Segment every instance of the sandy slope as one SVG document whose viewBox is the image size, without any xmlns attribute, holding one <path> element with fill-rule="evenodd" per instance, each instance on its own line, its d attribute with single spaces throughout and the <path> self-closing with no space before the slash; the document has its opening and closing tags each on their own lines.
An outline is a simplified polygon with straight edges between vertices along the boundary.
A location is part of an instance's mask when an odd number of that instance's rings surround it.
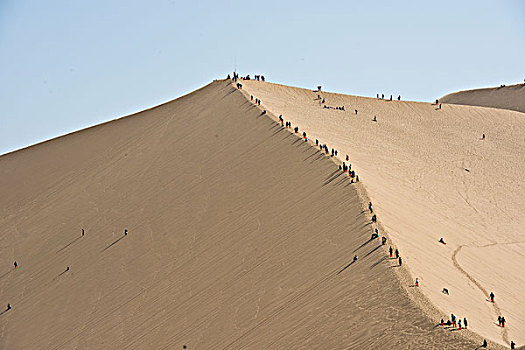
<svg viewBox="0 0 525 350">
<path fill-rule="evenodd" d="M 179 349 L 266 348 L 284 349 L 397 348 L 462 348 L 474 346 L 454 332 L 446 331 L 422 315 L 401 286 L 377 241 L 367 243 L 372 228 L 356 192 L 360 188 L 349 184 L 333 162 L 265 116 L 228 83 L 221 80 L 187 96 L 147 111 L 0 157 L 1 220 L 0 227 L 0 303 L 13 305 L 13 309 L 0 315 L 0 349 Z M 359 261 L 342 271 L 356 253 Z M 20 269 L 12 270 L 13 260 L 19 261 Z M 80 228 L 86 228 L 86 236 L 80 237 Z M 123 238 L 123 228 L 129 228 L 129 235 Z"/>
<path fill-rule="evenodd" d="M 525 119 L 521 113 L 497 109 L 444 104 L 442 111 L 427 103 L 379 100 L 370 98 L 323 93 L 328 106 L 346 106 L 346 111 L 322 108 L 316 100 L 317 94 L 309 90 L 253 81 L 244 81 L 244 90 L 262 100 L 263 106 L 297 125 L 311 137 L 338 149 L 341 156 L 349 153 L 351 162 L 361 177 L 374 204 L 380 220 L 390 237 L 400 246 L 413 277 L 418 277 L 422 283 L 421 289 L 444 314 L 464 315 L 470 320 L 471 330 L 504 345 L 513 340 L 519 344 L 525 343 L 525 231 L 525 185 L 522 180 L 525 169 Z M 498 326 L 496 319 L 499 314 L 505 316 L 508 323 L 504 331 Z M 492 290 L 496 296 L 497 305 L 487 302 L 487 295 Z M 444 237 L 448 245 L 438 243 L 439 237 Z M 451 294 L 447 296 L 441 292 L 445 286 Z M 487 140 L 481 141 L 482 132 L 487 135 Z M 377 123 L 371 120 L 377 115 Z"/>
<path fill-rule="evenodd" d="M 440 99 L 441 102 L 454 104 L 489 107 L 513 110 L 525 113 L 525 84 L 517 84 L 509 86 L 489 88 L 461 91 L 449 94 Z"/>
</svg>

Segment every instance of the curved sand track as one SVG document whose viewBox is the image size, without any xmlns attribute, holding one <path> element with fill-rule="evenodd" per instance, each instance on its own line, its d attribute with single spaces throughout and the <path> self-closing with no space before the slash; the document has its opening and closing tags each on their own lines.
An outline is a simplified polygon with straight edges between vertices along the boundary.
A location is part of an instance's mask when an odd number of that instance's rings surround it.
<svg viewBox="0 0 525 350">
<path fill-rule="evenodd" d="M 372 228 L 357 193 L 359 187 L 350 186 L 332 161 L 267 118 L 228 83 L 221 80 L 191 94 L 161 106 L 0 157 L 0 207 L 2 211 L 0 230 L 0 264 L 3 270 L 0 280 L 0 302 L 14 307 L 0 316 L 0 349 L 183 349 L 241 349 L 351 348 L 456 349 L 474 348 L 471 342 L 434 324 L 419 311 L 400 285 L 377 241 L 368 242 Z M 360 255 L 357 263 L 347 266 L 354 253 Z M 19 269 L 12 270 L 13 260 L 19 261 Z M 80 228 L 85 228 L 87 235 L 80 237 Z M 123 228 L 129 229 L 129 235 L 123 236 Z"/>
<path fill-rule="evenodd" d="M 525 265 L 524 245 L 520 243 L 525 239 L 525 185 L 521 179 L 525 169 L 525 120 L 522 113 L 498 109 L 444 104 L 441 110 L 431 104 L 401 101 L 391 101 L 322 92 L 328 107 L 345 106 L 346 111 L 323 108 L 317 100 L 317 93 L 310 90 L 254 81 L 242 81 L 245 92 L 261 99 L 264 108 L 291 121 L 310 137 L 337 149 L 342 157 L 349 153 L 351 164 L 360 176 L 374 205 L 379 219 L 389 235 L 400 248 L 413 277 L 419 277 L 422 291 L 444 315 L 454 314 L 469 319 L 469 328 L 486 338 L 507 345 L 507 340 L 513 340 L 518 344 L 525 344 L 525 278 L 522 270 Z M 482 290 L 493 291 L 502 315 L 507 319 L 508 339 L 497 325 L 495 311 Z M 461 269 L 457 269 L 453 262 L 454 251 L 461 246 L 465 246 L 455 258 Z M 444 237 L 447 245 L 438 244 L 439 237 Z M 448 296 L 440 292 L 446 287 L 451 291 Z M 464 273 L 473 277 L 478 284 L 473 283 Z M 487 140 L 481 140 L 482 133 L 487 134 Z M 378 122 L 371 121 L 375 115 Z"/>
</svg>

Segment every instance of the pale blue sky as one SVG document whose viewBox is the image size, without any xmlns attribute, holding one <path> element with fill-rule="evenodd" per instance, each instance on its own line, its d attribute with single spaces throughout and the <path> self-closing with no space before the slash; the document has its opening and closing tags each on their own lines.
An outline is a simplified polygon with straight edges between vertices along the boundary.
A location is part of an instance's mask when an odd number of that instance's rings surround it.
<svg viewBox="0 0 525 350">
<path fill-rule="evenodd" d="M 404 99 L 429 101 L 455 90 L 522 82 L 525 77 L 525 1 L 516 0 L 502 1 L 332 1 L 186 1 L 152 0 L 148 1 L 74 0 L 0 0 L 0 154 L 159 104 L 192 91 L 217 78 L 223 78 L 236 67 L 241 74 L 264 74 L 269 81 L 310 88 L 321 84 L 325 90 L 373 97 L 378 92 L 401 94 Z"/>
</svg>

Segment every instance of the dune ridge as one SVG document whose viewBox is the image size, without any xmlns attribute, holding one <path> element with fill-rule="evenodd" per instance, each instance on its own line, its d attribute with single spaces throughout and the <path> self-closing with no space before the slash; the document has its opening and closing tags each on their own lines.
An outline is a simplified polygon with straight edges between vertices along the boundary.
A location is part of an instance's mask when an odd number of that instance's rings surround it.
<svg viewBox="0 0 525 350">
<path fill-rule="evenodd" d="M 439 99 L 442 103 L 488 107 L 512 110 L 525 113 L 525 84 L 517 84 L 513 85 L 488 88 L 467 90 L 451 93 L 444 96 Z"/>
<path fill-rule="evenodd" d="M 525 144 L 525 123 L 521 113 L 499 109 L 442 104 L 442 108 L 429 103 L 384 100 L 324 92 L 320 93 L 328 108 L 324 108 L 315 91 L 256 81 L 242 81 L 244 91 L 261 99 L 264 108 L 291 121 L 311 137 L 338 149 L 341 155 L 349 154 L 351 164 L 360 176 L 387 233 L 400 248 L 412 277 L 421 279 L 421 290 L 443 314 L 465 316 L 469 319 L 469 328 L 484 337 L 508 346 L 510 339 L 521 345 L 525 342 L 525 301 L 520 291 L 525 285 L 520 266 L 525 266 L 524 248 L 525 234 L 523 230 L 525 204 L 521 198 L 525 193 L 525 187 L 520 180 L 524 166 Z M 505 316 L 507 323 L 505 329 L 497 326 L 497 315 Z M 487 298 L 491 290 L 496 296 L 496 304 L 488 303 Z M 442 293 L 443 287 L 450 290 L 449 296 Z M 443 236 L 447 245 L 437 242 Z M 345 105 L 345 111 L 333 108 Z"/>
<path fill-rule="evenodd" d="M 59 349 L 102 348 L 112 349 L 219 348 L 457 348 L 474 347 L 469 340 L 435 325 L 421 313 L 402 288 L 377 241 L 369 241 L 371 226 L 355 185 L 350 185 L 330 159 L 282 128 L 253 105 L 228 82 L 217 81 L 193 93 L 152 109 L 0 157 L 1 218 L 0 233 L 0 266 L 4 266 L 0 281 L 0 301 L 12 304 L 12 309 L 0 315 L 0 347 L 7 349 Z M 359 262 L 349 265 L 354 254 L 359 254 Z M 9 269 L 15 259 L 19 264 L 18 269 Z"/>
</svg>

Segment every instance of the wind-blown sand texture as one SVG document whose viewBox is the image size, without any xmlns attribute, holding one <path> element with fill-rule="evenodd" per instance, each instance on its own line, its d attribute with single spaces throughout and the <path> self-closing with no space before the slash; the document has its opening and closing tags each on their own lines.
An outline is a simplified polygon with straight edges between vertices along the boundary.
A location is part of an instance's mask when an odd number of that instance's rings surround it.
<svg viewBox="0 0 525 350">
<path fill-rule="evenodd" d="M 310 90 L 254 81 L 242 81 L 244 91 L 262 100 L 262 106 L 296 125 L 312 139 L 338 149 L 341 160 L 348 154 L 373 203 L 379 220 L 402 254 L 413 277 L 418 277 L 421 283 L 420 289 L 444 315 L 467 316 L 471 330 L 493 341 L 508 345 L 510 340 L 522 345 L 525 341 L 525 185 L 522 179 L 525 169 L 525 119 L 522 113 L 498 109 L 444 104 L 441 110 L 430 104 L 321 93 L 328 107 L 345 106 L 346 111 L 323 108 L 316 99 L 318 94 Z M 497 315 L 503 315 L 508 322 L 504 329 L 497 326 Z M 486 301 L 491 290 L 496 294 L 496 304 Z M 450 295 L 442 294 L 442 288 L 448 288 Z M 448 245 L 437 243 L 442 236 Z M 483 132 L 487 138 L 481 141 Z"/>
<path fill-rule="evenodd" d="M 0 315 L 0 349 L 183 349 L 184 344 L 189 349 L 366 349 L 463 349 L 475 346 L 458 334 L 438 327 L 421 313 L 403 289 L 377 240 L 369 241 L 372 226 L 358 194 L 360 187 L 350 184 L 333 161 L 282 128 L 252 104 L 228 82 L 218 81 L 186 96 L 150 110 L 81 131 L 0 157 L 0 207 L 2 211 L 0 230 L 0 302 L 14 307 Z M 442 262 L 444 273 L 454 276 L 449 255 L 458 245 L 452 242 Z M 473 249 L 465 247 L 459 259 L 467 269 Z M 357 263 L 349 265 L 354 253 L 360 257 Z M 408 258 L 419 268 L 415 254 Z M 13 260 L 18 260 L 19 269 L 12 269 Z M 509 332 L 515 332 L 517 326 L 510 324 Z M 382 214 L 388 207 L 379 202 Z M 501 290 L 501 308 L 506 307 Z"/>
<path fill-rule="evenodd" d="M 454 104 L 489 107 L 512 110 L 525 113 L 525 84 L 517 84 L 508 86 L 461 91 L 445 95 L 445 96 L 439 99 L 440 102 Z"/>
</svg>

